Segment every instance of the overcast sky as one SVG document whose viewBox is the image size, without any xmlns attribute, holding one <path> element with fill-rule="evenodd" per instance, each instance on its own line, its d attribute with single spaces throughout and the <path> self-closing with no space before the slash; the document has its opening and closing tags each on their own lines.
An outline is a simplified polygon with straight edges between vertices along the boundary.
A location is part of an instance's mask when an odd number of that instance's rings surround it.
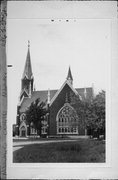
<svg viewBox="0 0 118 180">
<path fill-rule="evenodd" d="M 7 26 L 7 63 L 13 65 L 13 67 L 8 69 L 8 111 L 11 113 L 10 118 L 14 123 L 16 119 L 16 109 L 21 88 L 21 79 L 23 72 L 26 59 L 27 52 L 28 46 L 28 39 L 30 42 L 30 51 L 32 67 L 34 77 L 34 81 L 36 90 L 59 89 L 62 85 L 66 79 L 69 66 L 70 65 L 74 81 L 72 85 L 76 88 L 87 87 L 91 87 L 93 82 L 96 93 L 102 89 L 106 90 L 108 82 L 109 64 L 110 59 L 111 55 L 110 50 L 110 21 L 105 19 L 103 20 L 98 19 L 96 20 L 89 19 L 84 20 L 80 19 L 75 21 L 71 19 L 67 22 L 65 19 L 61 20 L 57 19 L 55 21 L 51 21 L 51 19 L 8 19 Z"/>
</svg>

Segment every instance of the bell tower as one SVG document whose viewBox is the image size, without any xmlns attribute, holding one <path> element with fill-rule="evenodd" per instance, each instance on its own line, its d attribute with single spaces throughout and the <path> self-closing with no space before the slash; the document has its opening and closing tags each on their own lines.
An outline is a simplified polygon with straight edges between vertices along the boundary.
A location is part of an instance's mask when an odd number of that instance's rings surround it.
<svg viewBox="0 0 118 180">
<path fill-rule="evenodd" d="M 31 97 L 31 95 L 33 91 L 33 84 L 34 80 L 33 76 L 31 63 L 30 52 L 30 43 L 28 40 L 28 49 L 25 65 L 23 75 L 21 81 L 21 90 L 20 101 L 24 95 L 24 97 Z"/>
</svg>

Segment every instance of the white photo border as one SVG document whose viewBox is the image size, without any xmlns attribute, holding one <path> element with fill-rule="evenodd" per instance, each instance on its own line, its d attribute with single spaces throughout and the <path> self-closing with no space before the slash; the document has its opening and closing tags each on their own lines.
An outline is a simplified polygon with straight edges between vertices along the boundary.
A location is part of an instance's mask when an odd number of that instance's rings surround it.
<svg viewBox="0 0 118 180">
<path fill-rule="evenodd" d="M 7 164 L 7 178 L 25 178 L 32 178 L 37 179 L 35 178 L 44 179 L 76 179 L 81 178 L 79 179 L 85 178 L 83 179 L 100 178 L 115 178 L 118 176 L 117 171 L 113 169 L 114 165 L 113 158 L 114 160 L 113 150 L 114 144 L 113 140 L 114 134 L 113 136 L 114 123 L 118 124 L 116 123 L 111 121 L 112 117 L 115 118 L 114 121 L 116 121 L 116 119 L 113 115 L 113 104 L 115 100 L 115 98 L 112 91 L 116 91 L 114 82 L 113 76 L 116 76 L 113 73 L 114 65 L 116 62 L 116 44 L 114 47 L 114 41 L 116 37 L 117 17 L 116 18 L 117 13 L 115 12 L 114 14 L 114 12 L 110 14 L 105 8 L 109 6 L 103 1 L 99 5 L 100 1 L 83 1 L 83 5 L 82 6 L 82 1 L 75 1 L 69 2 L 65 1 L 61 2 L 55 2 L 43 1 L 45 2 L 40 1 L 42 7 L 43 5 L 45 9 L 51 9 L 48 13 L 46 10 L 46 14 L 44 14 L 39 18 L 60 19 L 72 19 L 89 19 L 93 17 L 95 19 L 106 19 L 111 21 L 111 62 L 107 62 L 109 63 L 109 78 L 107 98 L 107 104 L 106 108 L 107 112 L 109 111 L 108 115 L 107 116 L 109 121 L 107 123 L 107 129 L 108 129 L 106 137 L 108 138 L 106 141 L 106 151 L 107 149 L 106 156 L 107 158 L 106 163 L 96 163 L 92 164 L 88 163 L 79 163 L 81 164 L 76 163 L 72 164 L 65 163 L 58 164 L 60 163 L 45 163 L 47 164 L 41 163 L 24 163 L 20 164 L 12 163 L 12 146 L 10 147 L 8 142 Z M 53 14 L 53 11 L 54 7 L 58 7 L 58 4 L 62 9 L 63 5 L 67 12 L 66 14 L 60 13 L 62 14 L 58 13 Z M 80 8 L 77 4 L 79 3 L 82 9 L 82 7 L 88 8 L 88 10 L 90 14 L 89 15 L 84 17 L 84 13 L 79 13 L 78 15 L 77 6 L 78 6 L 78 10 Z M 109 1 L 106 2 L 113 6 L 110 10 L 116 11 L 117 10 L 116 6 L 116 2 Z M 11 125 L 9 129 L 8 127 L 8 137 L 11 136 L 12 129 Z M 34 1 L 30 2 L 26 1 L 24 1 L 26 7 L 28 2 L 29 3 L 37 3 Z M 99 13 L 100 9 L 100 5 L 102 8 L 102 3 L 104 4 L 104 8 Z M 73 13 L 75 8 L 76 15 L 70 12 L 71 8 Z M 32 18 L 28 15 L 30 14 L 25 14 L 26 18 Z M 99 10 L 97 13 L 97 11 L 96 7 L 99 6 Z M 19 18 L 19 14 L 17 14 L 16 19 Z M 34 14 L 34 19 L 36 18 L 36 14 Z M 8 141 L 12 144 L 12 140 Z M 14 3 L 9 1 L 8 4 L 9 6 L 9 3 Z M 73 5 L 74 2 L 77 5 Z M 49 8 L 53 6 L 53 9 Z M 91 6 L 91 2 L 92 3 L 94 4 Z M 90 7 L 95 7 L 93 9 Z M 29 4 L 28 6 L 31 8 Z M 105 12 L 102 11 L 105 10 Z M 118 135 L 117 132 L 116 135 Z M 47 174 L 45 172 L 46 170 Z M 118 147 L 117 145 L 116 148 Z"/>
</svg>

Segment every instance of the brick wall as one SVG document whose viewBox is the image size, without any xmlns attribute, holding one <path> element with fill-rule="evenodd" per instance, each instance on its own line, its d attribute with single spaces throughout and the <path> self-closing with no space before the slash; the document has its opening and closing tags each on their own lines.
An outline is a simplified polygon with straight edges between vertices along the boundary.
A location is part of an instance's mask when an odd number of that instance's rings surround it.
<svg viewBox="0 0 118 180">
<path fill-rule="evenodd" d="M 73 93 L 72 89 L 66 84 L 58 96 L 53 103 L 50 108 L 50 113 L 49 128 L 49 135 L 55 135 L 57 134 L 56 119 L 57 114 L 60 109 L 64 104 L 67 96 L 68 98 L 68 102 L 70 102 L 69 96 L 71 91 L 71 93 Z"/>
</svg>

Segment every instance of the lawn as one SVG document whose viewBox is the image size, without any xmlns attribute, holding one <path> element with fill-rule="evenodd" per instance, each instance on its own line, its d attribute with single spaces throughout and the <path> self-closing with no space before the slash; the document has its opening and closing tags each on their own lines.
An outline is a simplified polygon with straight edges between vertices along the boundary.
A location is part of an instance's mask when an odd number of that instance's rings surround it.
<svg viewBox="0 0 118 180">
<path fill-rule="evenodd" d="M 106 142 L 102 141 L 87 139 L 78 139 L 77 141 L 67 142 L 56 142 L 44 144 L 38 144 L 26 145 L 22 148 L 18 150 L 14 151 L 13 158 L 13 162 L 18 163 L 32 163 L 37 162 L 35 163 L 50 162 L 48 163 L 55 162 L 68 162 L 73 163 L 77 162 L 84 163 L 94 163 L 98 162 L 101 163 L 105 162 L 105 143 Z"/>
</svg>

